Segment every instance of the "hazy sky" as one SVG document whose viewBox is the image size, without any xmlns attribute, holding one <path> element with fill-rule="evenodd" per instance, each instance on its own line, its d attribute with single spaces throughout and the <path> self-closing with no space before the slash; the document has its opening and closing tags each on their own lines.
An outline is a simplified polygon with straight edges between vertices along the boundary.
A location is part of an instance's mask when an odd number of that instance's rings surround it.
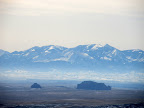
<svg viewBox="0 0 144 108">
<path fill-rule="evenodd" d="M 0 49 L 6 50 L 11 52 L 15 50 L 24 50 L 34 46 L 40 46 L 53 44 L 54 45 L 59 45 L 69 47 L 73 47 L 77 45 L 84 44 L 109 44 L 117 48 L 122 50 L 127 49 L 140 49 L 144 50 L 144 0 L 0 0 Z"/>
</svg>

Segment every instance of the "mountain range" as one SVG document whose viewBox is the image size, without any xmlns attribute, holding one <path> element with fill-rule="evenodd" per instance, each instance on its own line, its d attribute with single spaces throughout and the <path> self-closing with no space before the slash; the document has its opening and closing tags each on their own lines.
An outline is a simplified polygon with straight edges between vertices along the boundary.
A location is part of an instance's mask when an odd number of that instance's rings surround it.
<svg viewBox="0 0 144 108">
<path fill-rule="evenodd" d="M 142 50 L 134 49 L 136 50 L 120 50 L 111 46 L 107 44 L 106 45 L 94 44 L 90 44 L 88 45 L 80 45 L 73 48 L 68 48 L 60 46 L 54 45 L 44 46 L 40 47 L 36 46 L 24 51 L 15 51 L 11 53 L 3 50 L 0 50 L 0 64 L 1 68 L 6 69 L 14 69 L 18 68 L 25 69 L 33 70 L 31 69 L 42 70 L 54 70 L 52 69 L 70 71 L 80 70 L 84 70 L 105 71 L 117 71 L 121 72 L 128 71 L 139 71 L 143 72 L 144 70 L 144 51 Z"/>
</svg>

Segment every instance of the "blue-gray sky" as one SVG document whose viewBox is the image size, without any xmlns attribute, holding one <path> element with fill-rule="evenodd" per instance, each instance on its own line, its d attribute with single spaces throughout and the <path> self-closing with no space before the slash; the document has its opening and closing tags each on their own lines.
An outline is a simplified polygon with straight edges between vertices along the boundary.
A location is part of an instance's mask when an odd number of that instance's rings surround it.
<svg viewBox="0 0 144 108">
<path fill-rule="evenodd" d="M 15 50 L 24 50 L 34 46 L 40 46 L 53 44 L 54 45 L 59 45 L 69 47 L 73 47 L 77 45 L 84 44 L 109 44 L 121 50 L 128 49 L 140 49 L 144 50 L 144 7 L 143 9 L 144 1 L 142 0 L 0 0 L 0 49 L 6 50 L 11 52 Z"/>
</svg>

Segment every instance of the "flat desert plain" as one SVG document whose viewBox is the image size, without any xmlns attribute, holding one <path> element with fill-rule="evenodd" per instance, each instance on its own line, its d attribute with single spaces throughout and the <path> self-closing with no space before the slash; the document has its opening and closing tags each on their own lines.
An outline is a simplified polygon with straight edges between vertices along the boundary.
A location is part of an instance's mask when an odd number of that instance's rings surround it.
<svg viewBox="0 0 144 108">
<path fill-rule="evenodd" d="M 20 105 L 42 105 L 59 104 L 63 105 L 61 104 L 84 106 L 91 106 L 110 105 L 116 105 L 127 104 L 144 103 L 144 91 L 142 90 L 136 90 L 120 89 L 112 88 L 112 90 L 98 90 L 100 91 L 92 90 L 79 90 L 73 87 L 59 86 L 53 86 L 43 85 L 41 89 L 33 89 L 29 87 L 32 85 L 26 84 L 1 84 L 0 91 L 0 102 L 1 106 L 7 105 L 5 106 Z"/>
</svg>

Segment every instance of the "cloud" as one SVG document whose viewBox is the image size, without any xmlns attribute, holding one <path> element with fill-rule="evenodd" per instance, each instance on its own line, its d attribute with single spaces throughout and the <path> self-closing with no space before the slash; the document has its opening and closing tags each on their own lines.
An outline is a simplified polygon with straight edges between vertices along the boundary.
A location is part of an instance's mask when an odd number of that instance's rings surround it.
<svg viewBox="0 0 144 108">
<path fill-rule="evenodd" d="M 136 16 L 143 16 L 144 12 L 144 10 L 142 4 L 144 4 L 144 1 L 142 0 L 103 0 L 0 0 L 0 13 L 8 14 L 21 15 L 42 15 L 57 14 L 76 13 L 95 13 L 114 14 L 125 15 Z"/>
</svg>

